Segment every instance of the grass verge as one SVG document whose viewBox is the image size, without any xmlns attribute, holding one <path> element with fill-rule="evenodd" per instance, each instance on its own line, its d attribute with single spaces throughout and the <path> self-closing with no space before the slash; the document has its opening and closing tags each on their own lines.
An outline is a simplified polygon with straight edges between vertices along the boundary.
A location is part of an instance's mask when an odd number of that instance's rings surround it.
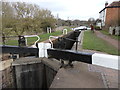
<svg viewBox="0 0 120 90">
<path fill-rule="evenodd" d="M 49 37 L 49 36 L 53 35 L 51 36 L 57 36 L 62 35 L 62 31 L 60 30 L 58 31 L 56 31 L 51 33 L 47 33 L 39 35 L 40 39 L 39 43 L 40 42 L 47 40 Z M 35 44 L 34 43 L 37 39 L 37 37 L 30 37 L 28 38 L 27 39 L 28 44 L 27 42 L 28 46 Z M 15 40 L 10 40 L 6 42 L 6 45 L 18 45 L 18 40 L 17 39 Z M 68 26 L 67 29 L 69 33 L 71 30 Z"/>
<path fill-rule="evenodd" d="M 100 32 L 108 36 L 109 36 L 114 39 L 119 40 L 120 40 L 120 36 L 114 35 L 110 35 L 108 31 L 106 30 L 101 30 Z"/>
<path fill-rule="evenodd" d="M 83 49 L 94 50 L 102 52 L 106 52 L 106 53 L 114 55 L 118 55 L 118 50 L 116 48 L 109 44 L 105 41 L 99 38 L 93 33 L 90 31 L 85 31 L 84 33 L 83 46 L 82 44 Z"/>
</svg>

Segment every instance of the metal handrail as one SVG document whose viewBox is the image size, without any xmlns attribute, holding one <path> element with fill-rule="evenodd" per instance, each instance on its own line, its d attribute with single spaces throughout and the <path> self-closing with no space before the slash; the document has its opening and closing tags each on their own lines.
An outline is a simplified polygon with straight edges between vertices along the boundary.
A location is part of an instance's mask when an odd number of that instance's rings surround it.
<svg viewBox="0 0 120 90">
<path fill-rule="evenodd" d="M 58 39 L 60 37 L 54 36 L 49 36 L 49 40 L 51 44 L 51 48 L 53 48 L 53 43 L 51 39 L 51 38 L 55 38 Z"/>
<path fill-rule="evenodd" d="M 34 45 L 36 45 L 36 44 L 40 39 L 41 38 L 37 35 L 26 35 L 23 37 L 35 37 L 39 38 L 35 41 Z M 27 38 L 26 40 L 26 46 L 27 44 Z"/>
</svg>

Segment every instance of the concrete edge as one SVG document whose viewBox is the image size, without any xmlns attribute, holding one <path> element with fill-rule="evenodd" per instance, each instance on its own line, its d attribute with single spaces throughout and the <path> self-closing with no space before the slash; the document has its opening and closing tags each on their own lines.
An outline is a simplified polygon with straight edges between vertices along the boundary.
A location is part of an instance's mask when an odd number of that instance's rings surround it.
<svg viewBox="0 0 120 90">
<path fill-rule="evenodd" d="M 49 58 L 51 59 L 45 58 L 43 58 L 42 61 L 42 63 L 48 66 L 54 70 L 57 71 L 60 69 L 60 65 L 61 66 L 59 61 L 55 59 Z M 52 62 L 51 63 L 51 61 L 52 61 Z"/>
<path fill-rule="evenodd" d="M 12 66 L 23 65 L 32 64 L 37 63 L 41 63 L 42 58 L 20 58 L 17 60 L 13 61 Z"/>
</svg>

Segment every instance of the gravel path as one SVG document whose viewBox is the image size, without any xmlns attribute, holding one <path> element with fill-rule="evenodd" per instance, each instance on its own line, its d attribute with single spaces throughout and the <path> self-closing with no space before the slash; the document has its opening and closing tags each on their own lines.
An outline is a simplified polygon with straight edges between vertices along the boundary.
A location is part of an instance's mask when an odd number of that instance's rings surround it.
<svg viewBox="0 0 120 90">
<path fill-rule="evenodd" d="M 95 31 L 96 36 L 104 40 L 113 46 L 120 50 L 120 47 L 118 47 L 118 44 L 120 44 L 120 41 L 113 39 L 109 36 L 103 34 L 99 31 Z"/>
</svg>

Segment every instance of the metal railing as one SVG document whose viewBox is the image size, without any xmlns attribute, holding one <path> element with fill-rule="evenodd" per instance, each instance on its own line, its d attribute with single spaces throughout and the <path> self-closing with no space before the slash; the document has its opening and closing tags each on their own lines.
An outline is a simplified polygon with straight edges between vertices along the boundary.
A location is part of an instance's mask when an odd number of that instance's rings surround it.
<svg viewBox="0 0 120 90">
<path fill-rule="evenodd" d="M 40 39 L 41 38 L 37 35 L 27 35 L 23 36 L 26 38 L 26 46 L 28 41 L 27 40 L 28 37 L 36 37 L 39 38 L 35 41 L 34 45 L 35 47 L 37 43 Z"/>
<path fill-rule="evenodd" d="M 53 43 L 51 39 L 52 38 L 58 39 L 60 37 L 54 36 L 49 36 L 49 40 L 51 44 L 51 48 L 53 48 Z"/>
<path fill-rule="evenodd" d="M 19 35 L 20 36 L 5 36 L 7 37 L 3 36 L 2 39 L 3 45 L 7 44 L 6 43 L 6 38 L 18 38 L 18 46 L 27 46 L 28 44 L 27 38 L 30 37 L 37 37 L 38 39 L 34 42 L 33 46 L 36 46 L 37 43 L 40 39 L 41 38 L 37 35 L 27 35 L 23 36 Z"/>
</svg>

